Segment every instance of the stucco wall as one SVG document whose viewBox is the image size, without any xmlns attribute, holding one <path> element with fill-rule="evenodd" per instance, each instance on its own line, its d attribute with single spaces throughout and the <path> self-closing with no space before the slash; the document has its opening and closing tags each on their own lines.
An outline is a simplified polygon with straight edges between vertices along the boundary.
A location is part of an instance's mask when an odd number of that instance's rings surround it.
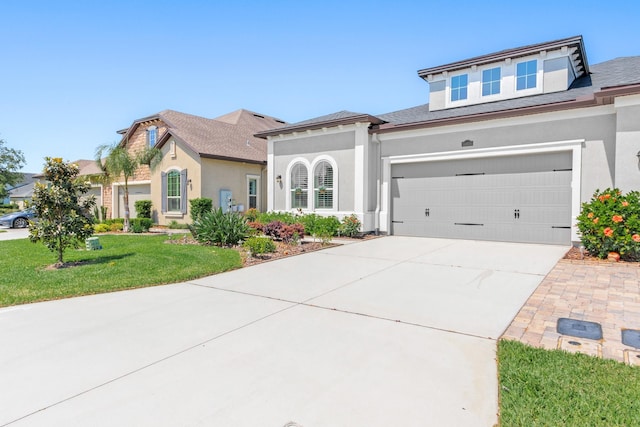
<svg viewBox="0 0 640 427">
<path fill-rule="evenodd" d="M 187 180 L 191 180 L 191 183 L 187 185 L 187 200 L 201 197 L 201 187 L 202 177 L 199 156 L 180 142 L 173 139 L 171 139 L 161 147 L 163 157 L 161 162 L 155 169 L 152 174 L 151 181 L 151 197 L 153 205 L 153 218 L 155 222 L 161 225 L 167 225 L 173 220 L 182 223 L 190 223 L 189 211 L 184 215 L 180 213 L 161 213 L 162 199 L 162 193 L 161 172 L 167 172 L 173 169 L 178 170 L 187 169 Z M 175 156 L 169 154 L 175 140 Z"/>
<path fill-rule="evenodd" d="M 238 205 L 243 204 L 245 211 L 248 207 L 247 176 L 254 175 L 263 179 L 262 172 L 264 166 L 256 164 L 245 163 L 205 158 L 202 161 L 202 192 L 200 197 L 212 198 L 214 208 L 220 207 L 220 190 L 230 190 L 234 201 Z M 260 197 L 259 208 L 265 211 L 265 192 L 261 192 Z M 262 181 L 259 186 L 262 188 Z"/>
<path fill-rule="evenodd" d="M 339 133 L 333 133 L 325 135 L 316 135 L 281 141 L 276 141 L 274 145 L 274 158 L 273 173 L 275 177 L 279 175 L 283 178 L 280 184 L 274 182 L 274 210 L 287 210 L 287 169 L 290 164 L 297 159 L 304 158 L 310 165 L 318 156 L 325 155 L 334 159 L 337 164 L 338 192 L 337 211 L 354 211 L 354 170 L 355 156 L 354 152 L 355 136 L 355 131 L 346 131 Z M 309 177 L 312 178 L 313 171 L 309 170 Z"/>
<path fill-rule="evenodd" d="M 578 118 L 557 119 L 555 115 L 540 115 L 540 121 L 513 125 L 509 119 L 482 122 L 474 128 L 474 124 L 455 127 L 451 126 L 424 130 L 422 135 L 383 141 L 382 156 L 390 156 L 470 150 L 475 149 L 561 141 L 565 140 L 586 139 L 582 155 L 581 200 L 588 200 L 595 189 L 611 187 L 614 183 L 615 165 L 616 115 L 611 109 L 607 109 L 600 115 Z M 473 147 L 462 148 L 460 143 L 465 140 L 473 140 Z"/>
<path fill-rule="evenodd" d="M 624 192 L 640 190 L 640 159 L 637 157 L 640 152 L 640 96 L 625 97 L 620 99 L 617 106 L 617 140 L 615 158 L 616 169 L 615 172 L 615 185 Z"/>
</svg>

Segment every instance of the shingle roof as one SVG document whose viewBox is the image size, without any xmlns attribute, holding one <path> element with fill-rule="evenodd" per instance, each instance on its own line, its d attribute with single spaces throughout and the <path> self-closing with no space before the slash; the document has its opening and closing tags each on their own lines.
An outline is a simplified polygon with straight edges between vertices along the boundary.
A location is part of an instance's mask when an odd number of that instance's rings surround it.
<svg viewBox="0 0 640 427">
<path fill-rule="evenodd" d="M 369 122 L 373 124 L 379 124 L 383 123 L 379 118 L 363 113 L 358 113 L 344 110 L 337 112 L 283 126 L 266 130 L 262 132 L 257 132 L 256 136 L 263 138 L 269 135 L 276 135 L 282 133 L 289 133 L 295 131 L 299 131 L 329 126 L 336 126 L 342 124 L 352 124 L 358 122 Z"/>
<path fill-rule="evenodd" d="M 376 116 L 390 124 L 385 126 L 434 121 L 437 120 L 470 116 L 479 114 L 519 109 L 524 108 L 592 98 L 595 93 L 603 89 L 618 86 L 636 84 L 640 83 L 640 56 L 618 58 L 591 66 L 591 75 L 578 78 L 567 91 L 544 94 L 480 104 L 434 111 L 429 111 L 429 105 L 425 104 L 410 108 L 383 114 Z"/>
<path fill-rule="evenodd" d="M 242 109 L 214 119 L 210 119 L 171 110 L 161 111 L 157 116 L 168 125 L 168 130 L 157 145 L 162 146 L 168 139 L 169 135 L 176 137 L 202 157 L 211 157 L 262 163 L 266 162 L 267 152 L 266 141 L 255 137 L 255 133 L 282 125 L 284 122 L 278 119 Z"/>
<path fill-rule="evenodd" d="M 21 181 L 14 186 L 9 189 L 9 193 L 10 197 L 19 198 L 25 198 L 31 197 L 32 193 L 33 193 L 34 183 L 38 181 L 38 174 L 34 173 L 22 173 L 23 177 Z"/>
</svg>

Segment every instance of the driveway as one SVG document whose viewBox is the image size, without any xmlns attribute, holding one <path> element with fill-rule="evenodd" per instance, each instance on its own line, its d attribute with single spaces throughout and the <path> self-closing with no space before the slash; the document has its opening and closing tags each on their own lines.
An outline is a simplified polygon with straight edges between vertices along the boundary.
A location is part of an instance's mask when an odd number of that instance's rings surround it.
<svg viewBox="0 0 640 427">
<path fill-rule="evenodd" d="M 338 247 L 179 284 L 0 309 L 0 425 L 24 426 L 55 425 L 163 425 L 314 426 L 387 426 L 391 425 L 490 426 L 497 422 L 497 372 L 495 360 L 496 341 L 534 289 L 566 251 L 567 247 L 421 238 L 387 237 Z"/>
<path fill-rule="evenodd" d="M 0 227 L 0 241 L 7 240 L 12 240 L 24 238 L 28 238 L 29 234 L 28 228 L 21 229 L 17 229 L 2 227 Z"/>
</svg>

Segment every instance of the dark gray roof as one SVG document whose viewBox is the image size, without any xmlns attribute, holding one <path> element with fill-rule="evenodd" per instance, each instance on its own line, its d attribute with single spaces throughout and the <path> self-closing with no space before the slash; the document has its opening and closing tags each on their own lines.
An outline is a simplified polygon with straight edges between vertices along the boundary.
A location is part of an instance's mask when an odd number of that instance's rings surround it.
<svg viewBox="0 0 640 427">
<path fill-rule="evenodd" d="M 282 133 L 288 133 L 296 131 L 300 131 L 328 126 L 336 126 L 342 124 L 350 124 L 358 122 L 369 122 L 375 124 L 379 124 L 383 123 L 379 118 L 363 113 L 359 113 L 343 110 L 341 111 L 314 118 L 263 131 L 255 134 L 256 136 L 262 138 L 271 135 L 276 135 Z"/>
<path fill-rule="evenodd" d="M 593 94 L 603 89 L 618 86 L 636 84 L 640 83 L 640 56 L 618 58 L 595 65 L 590 66 L 591 74 L 575 80 L 571 87 L 566 91 L 544 94 L 480 104 L 434 111 L 429 111 L 429 105 L 426 104 L 393 112 L 376 115 L 381 119 L 393 125 L 401 125 L 410 123 L 425 122 L 444 119 L 455 118 L 480 114 L 532 107 L 591 98 Z"/>
</svg>

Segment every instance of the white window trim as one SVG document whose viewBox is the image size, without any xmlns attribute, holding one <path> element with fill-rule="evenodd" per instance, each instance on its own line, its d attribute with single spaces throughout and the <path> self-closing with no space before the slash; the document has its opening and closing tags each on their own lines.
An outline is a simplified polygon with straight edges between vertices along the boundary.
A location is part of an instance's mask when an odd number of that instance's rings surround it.
<svg viewBox="0 0 640 427">
<path fill-rule="evenodd" d="M 156 144 L 157 146 L 158 138 L 158 127 L 153 125 L 148 127 L 147 126 L 146 132 L 147 130 L 147 136 L 146 134 L 147 140 L 147 146 L 151 148 L 155 147 Z M 150 137 L 151 131 L 155 131 L 155 141 L 153 145 L 151 144 Z"/>
<path fill-rule="evenodd" d="M 308 203 L 310 210 L 324 212 L 335 212 L 338 210 L 339 180 L 338 169 L 336 161 L 331 156 L 325 155 L 320 155 L 314 159 L 311 165 L 310 173 L 311 183 L 309 191 L 311 192 L 311 198 L 310 203 Z M 331 166 L 333 170 L 333 199 L 332 208 L 322 208 L 316 209 L 315 204 L 315 169 L 320 162 L 327 161 Z"/>
<path fill-rule="evenodd" d="M 469 102 L 470 98 L 470 74 L 467 72 L 462 72 L 449 77 L 448 93 L 447 94 L 449 103 L 452 105 Z M 467 92 L 466 97 L 462 99 L 452 100 L 452 94 L 453 88 L 452 86 L 453 78 L 462 76 L 467 75 L 467 83 L 465 87 Z"/>
<path fill-rule="evenodd" d="M 173 171 L 177 172 L 179 177 L 181 178 L 181 171 L 183 170 L 175 166 L 173 166 L 164 171 L 167 177 L 166 190 L 167 193 L 166 198 L 167 198 L 166 203 L 167 210 L 163 213 L 165 217 L 182 217 L 185 215 L 180 211 L 182 210 L 174 211 L 169 210 L 169 205 L 168 201 L 169 199 L 168 194 L 169 190 L 168 185 L 168 174 Z M 182 186 L 180 182 L 180 187 Z M 182 194 L 179 196 L 182 197 Z M 161 202 L 162 205 L 162 199 Z M 162 198 L 162 193 L 161 196 Z"/>
<path fill-rule="evenodd" d="M 543 61 L 539 58 L 535 57 L 533 58 L 527 58 L 520 61 L 515 62 L 513 66 L 513 82 L 514 86 L 513 88 L 514 92 L 518 97 L 523 96 L 530 94 L 535 94 L 543 92 L 542 84 L 543 80 L 542 71 Z M 525 63 L 536 60 L 536 87 L 518 90 L 517 85 L 518 76 L 517 69 L 519 64 Z"/>
<path fill-rule="evenodd" d="M 247 174 L 246 177 L 246 201 L 245 210 L 248 210 L 250 207 L 250 197 L 249 184 L 252 179 L 256 180 L 256 208 L 259 212 L 261 210 L 260 195 L 261 178 L 260 175 Z"/>
<path fill-rule="evenodd" d="M 306 158 L 298 157 L 291 160 L 287 167 L 286 171 L 285 180 L 286 199 L 286 203 L 285 205 L 287 210 L 292 210 L 291 197 L 291 173 L 292 169 L 296 164 L 301 163 L 307 168 L 308 180 L 308 184 L 307 193 L 311 190 L 312 185 L 309 185 L 309 181 L 311 172 L 312 171 L 310 162 Z M 301 210 L 307 212 L 311 211 L 311 202 L 308 195 L 307 204 L 307 208 Z"/>
<path fill-rule="evenodd" d="M 480 98 L 484 103 L 493 98 L 499 98 L 503 97 L 503 82 L 504 78 L 505 70 L 502 65 L 498 65 L 493 64 L 487 67 L 479 68 L 480 92 Z M 492 70 L 496 68 L 500 70 L 499 89 L 498 93 L 491 94 L 487 95 L 483 95 L 482 91 L 484 83 L 483 76 L 484 71 Z"/>
</svg>

